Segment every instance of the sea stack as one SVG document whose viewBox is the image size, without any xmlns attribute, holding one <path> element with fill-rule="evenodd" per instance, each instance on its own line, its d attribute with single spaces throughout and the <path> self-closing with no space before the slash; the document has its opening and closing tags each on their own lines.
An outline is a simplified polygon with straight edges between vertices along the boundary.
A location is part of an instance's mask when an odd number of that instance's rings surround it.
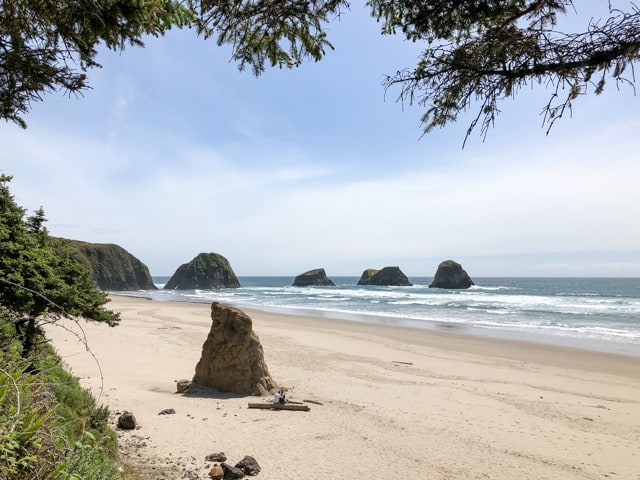
<svg viewBox="0 0 640 480">
<path fill-rule="evenodd" d="M 212 388 L 222 392 L 230 392 L 244 395 L 265 396 L 278 387 L 270 375 L 264 359 L 263 348 L 258 337 L 252 329 L 252 319 L 240 309 L 219 303 L 214 301 L 211 306 L 211 316 L 212 322 L 209 333 L 203 345 L 201 357 L 195 368 L 194 383 Z"/>
<path fill-rule="evenodd" d="M 187 263 L 180 266 L 166 284 L 164 289 L 179 290 L 240 288 L 240 284 L 227 259 L 221 255 L 216 253 L 200 253 L 194 259 Z"/>
<path fill-rule="evenodd" d="M 389 266 L 382 269 L 383 270 L 369 269 L 365 270 L 357 284 L 362 285 L 391 286 L 412 286 L 405 274 L 400 269 L 398 266 Z"/>
<path fill-rule="evenodd" d="M 474 283 L 460 264 L 452 260 L 447 260 L 440 263 L 438 267 L 433 281 L 428 288 L 459 289 L 466 289 L 471 287 Z"/>
<path fill-rule="evenodd" d="M 335 284 L 332 280 L 328 278 L 324 269 L 320 268 L 318 269 L 311 270 L 296 276 L 292 285 L 293 286 L 335 286 Z"/>
</svg>

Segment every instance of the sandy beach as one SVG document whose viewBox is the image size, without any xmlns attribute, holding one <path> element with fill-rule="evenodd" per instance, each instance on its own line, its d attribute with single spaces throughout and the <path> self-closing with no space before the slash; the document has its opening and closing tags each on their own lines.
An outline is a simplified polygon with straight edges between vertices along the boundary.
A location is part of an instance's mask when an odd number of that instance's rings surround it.
<svg viewBox="0 0 640 480">
<path fill-rule="evenodd" d="M 258 480 L 350 478 L 367 479 L 428 479 L 432 480 L 597 479 L 640 480 L 640 358 L 614 355 L 528 343 L 469 336 L 463 333 L 421 330 L 247 310 L 264 349 L 265 360 L 273 378 L 288 390 L 291 401 L 313 400 L 309 412 L 248 409 L 246 405 L 260 399 L 227 394 L 204 389 L 195 394 L 177 394 L 175 380 L 192 377 L 211 323 L 209 304 L 152 301 L 140 298 L 113 296 L 109 307 L 123 314 L 120 326 L 113 328 L 92 323 L 63 321 L 64 328 L 51 326 L 46 333 L 70 369 L 115 415 L 125 409 L 135 413 L 140 429 L 119 432 L 123 458 L 141 469 L 148 478 L 207 478 L 212 464 L 204 456 L 223 451 L 232 465 L 250 454 L 262 467 Z M 175 415 L 157 415 L 166 408 L 175 408 Z M 89 351 L 73 332 L 86 337 Z"/>
</svg>

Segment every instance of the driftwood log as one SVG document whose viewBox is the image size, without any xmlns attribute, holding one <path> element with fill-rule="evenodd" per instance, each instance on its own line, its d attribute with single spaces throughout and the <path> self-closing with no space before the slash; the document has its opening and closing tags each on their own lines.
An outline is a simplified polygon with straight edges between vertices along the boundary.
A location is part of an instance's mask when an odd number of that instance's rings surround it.
<svg viewBox="0 0 640 480">
<path fill-rule="evenodd" d="M 248 408 L 265 409 L 283 410 L 306 411 L 310 410 L 309 406 L 305 405 L 293 404 L 266 403 L 252 403 L 248 403 Z"/>
</svg>

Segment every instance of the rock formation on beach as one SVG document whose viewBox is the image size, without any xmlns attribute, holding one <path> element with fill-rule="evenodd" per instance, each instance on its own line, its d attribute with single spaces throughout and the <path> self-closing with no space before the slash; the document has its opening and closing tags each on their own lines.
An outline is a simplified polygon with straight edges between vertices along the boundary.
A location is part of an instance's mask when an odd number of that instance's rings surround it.
<svg viewBox="0 0 640 480">
<path fill-rule="evenodd" d="M 227 259 L 221 255 L 216 253 L 201 253 L 188 263 L 181 265 L 165 285 L 163 289 L 179 290 L 202 289 L 240 288 L 240 284 Z"/>
<path fill-rule="evenodd" d="M 363 272 L 357 284 L 360 285 L 395 286 L 412 286 L 408 279 L 400 269 L 398 266 L 389 266 L 382 269 L 383 270 L 368 269 Z"/>
<path fill-rule="evenodd" d="M 294 281 L 292 285 L 295 286 L 335 286 L 335 284 L 332 280 L 328 278 L 324 269 L 322 268 L 308 271 L 297 276 Z"/>
<path fill-rule="evenodd" d="M 98 288 L 104 291 L 117 291 L 150 290 L 156 289 L 147 266 L 123 248 L 114 244 L 99 244 L 61 238 L 53 238 L 55 247 L 60 251 L 67 251 L 71 257 L 89 268 Z"/>
<path fill-rule="evenodd" d="M 117 419 L 117 424 L 118 428 L 127 430 L 131 430 L 135 429 L 137 425 L 137 421 L 133 413 L 128 411 L 124 411 Z"/>
<path fill-rule="evenodd" d="M 433 280 L 429 287 L 430 288 L 459 289 L 466 289 L 471 287 L 474 283 L 460 264 L 452 260 L 447 260 L 440 263 Z"/>
<path fill-rule="evenodd" d="M 229 392 L 247 395 L 262 396 L 267 395 L 278 386 L 271 377 L 264 359 L 263 349 L 259 339 L 252 329 L 252 319 L 240 309 L 214 302 L 211 306 L 211 312 L 212 324 L 206 340 L 203 345 L 201 357 L 195 368 L 194 383 L 212 388 L 222 392 Z"/>
</svg>

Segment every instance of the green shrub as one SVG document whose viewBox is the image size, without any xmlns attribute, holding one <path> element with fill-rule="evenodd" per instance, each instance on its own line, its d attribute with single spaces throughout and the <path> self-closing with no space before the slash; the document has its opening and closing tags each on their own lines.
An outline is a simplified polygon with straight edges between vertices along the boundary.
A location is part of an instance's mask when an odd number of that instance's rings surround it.
<svg viewBox="0 0 640 480">
<path fill-rule="evenodd" d="M 14 348 L 15 339 L 12 335 L 11 315 L 5 310 L 0 310 L 0 478 L 4 480 L 45 479 L 80 480 L 117 480 L 121 478 L 117 463 L 117 439 L 114 431 L 108 427 L 109 410 L 105 407 L 97 405 L 91 394 L 79 384 L 78 380 L 64 369 L 60 360 L 49 344 L 40 345 L 31 358 L 23 359 L 20 354 L 21 348 Z"/>
</svg>

